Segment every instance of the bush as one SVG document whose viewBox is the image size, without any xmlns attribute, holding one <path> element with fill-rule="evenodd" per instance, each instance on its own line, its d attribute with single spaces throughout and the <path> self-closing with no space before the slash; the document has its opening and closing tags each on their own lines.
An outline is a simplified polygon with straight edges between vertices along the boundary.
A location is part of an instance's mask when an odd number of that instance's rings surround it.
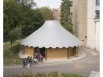
<svg viewBox="0 0 103 77">
<path fill-rule="evenodd" d="M 9 42 L 8 43 L 4 43 L 4 55 L 3 53 L 4 57 L 4 65 L 8 66 L 9 65 L 13 65 L 22 64 L 22 60 L 23 59 L 19 58 L 18 54 L 22 48 L 22 46 L 18 43 L 20 42 L 16 42 L 11 46 Z"/>
<path fill-rule="evenodd" d="M 55 72 L 51 72 L 48 74 L 41 72 L 43 73 L 35 73 L 37 74 L 29 73 L 26 74 L 22 73 L 24 74 L 20 76 L 18 75 L 6 76 L 3 77 L 86 77 L 88 76 L 83 76 L 75 74 L 62 73 Z"/>
<path fill-rule="evenodd" d="M 50 72 L 49 75 L 49 77 L 58 77 L 58 72 Z"/>
<path fill-rule="evenodd" d="M 48 77 L 47 74 L 43 73 L 38 73 L 33 77 Z"/>
<path fill-rule="evenodd" d="M 87 76 L 82 76 L 75 74 L 71 74 L 63 73 L 62 76 L 65 77 L 85 77 Z"/>
</svg>

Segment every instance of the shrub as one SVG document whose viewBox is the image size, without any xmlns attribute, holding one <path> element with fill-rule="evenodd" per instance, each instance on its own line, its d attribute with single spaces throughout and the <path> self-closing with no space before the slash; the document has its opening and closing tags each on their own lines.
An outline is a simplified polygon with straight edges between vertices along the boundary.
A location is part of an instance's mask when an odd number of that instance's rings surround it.
<svg viewBox="0 0 103 77">
<path fill-rule="evenodd" d="M 50 72 L 49 75 L 49 77 L 58 77 L 58 72 Z"/>
<path fill-rule="evenodd" d="M 33 77 L 48 77 L 47 74 L 43 73 L 38 73 Z"/>
<path fill-rule="evenodd" d="M 88 76 L 83 76 L 75 74 L 62 73 L 55 72 L 51 72 L 47 75 L 46 73 L 42 73 L 44 72 L 34 74 L 29 72 L 29 73 L 24 74 L 24 73 L 21 75 L 17 75 L 5 76 L 3 77 L 86 77 Z"/>
<path fill-rule="evenodd" d="M 87 76 L 82 76 L 75 74 L 71 74 L 63 73 L 62 76 L 65 77 L 85 77 Z"/>
<path fill-rule="evenodd" d="M 10 65 L 13 65 L 22 64 L 22 60 L 23 59 L 19 58 L 18 54 L 22 48 L 22 46 L 18 43 L 20 42 L 17 42 L 13 43 L 12 47 L 10 44 L 11 43 L 4 43 L 4 55 L 3 53 L 4 57 L 4 65 L 8 65 L 6 66 Z"/>
</svg>

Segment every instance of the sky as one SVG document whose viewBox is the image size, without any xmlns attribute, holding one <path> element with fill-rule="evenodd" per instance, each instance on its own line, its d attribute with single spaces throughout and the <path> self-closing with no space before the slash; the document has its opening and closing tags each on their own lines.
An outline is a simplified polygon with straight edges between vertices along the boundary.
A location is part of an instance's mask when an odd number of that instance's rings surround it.
<svg viewBox="0 0 103 77">
<path fill-rule="evenodd" d="M 42 7 L 46 6 L 52 9 L 55 8 L 59 8 L 61 4 L 61 0 L 34 0 L 34 1 L 37 5 L 37 7 Z"/>
</svg>

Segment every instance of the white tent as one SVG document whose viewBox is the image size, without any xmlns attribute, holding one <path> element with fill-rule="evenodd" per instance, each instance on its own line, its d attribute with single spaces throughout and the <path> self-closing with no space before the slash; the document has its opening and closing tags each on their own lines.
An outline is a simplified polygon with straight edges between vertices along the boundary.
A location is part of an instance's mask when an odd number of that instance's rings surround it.
<svg viewBox="0 0 103 77">
<path fill-rule="evenodd" d="M 81 44 L 80 40 L 73 35 L 61 26 L 60 22 L 56 20 L 48 20 L 42 25 L 44 26 L 42 26 L 37 30 L 30 35 L 26 38 L 22 40 L 21 39 L 21 44 L 25 46 L 31 47 L 31 46 L 36 47 L 43 48 L 41 47 L 50 48 L 48 47 L 57 48 L 55 47 L 61 48 L 65 47 L 65 48 L 77 46 L 80 46 Z"/>
</svg>

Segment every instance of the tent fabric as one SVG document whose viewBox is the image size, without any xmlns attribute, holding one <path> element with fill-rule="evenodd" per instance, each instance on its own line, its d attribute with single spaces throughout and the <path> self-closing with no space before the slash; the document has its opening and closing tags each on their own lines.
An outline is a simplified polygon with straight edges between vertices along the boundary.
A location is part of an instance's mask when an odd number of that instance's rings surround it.
<svg viewBox="0 0 103 77">
<path fill-rule="evenodd" d="M 56 47 L 60 48 L 64 48 L 62 47 L 68 48 L 69 47 L 80 46 L 81 45 L 81 41 L 65 29 L 63 28 L 59 21 L 55 20 L 49 20 L 45 21 L 45 22 L 41 27 L 26 38 L 22 40 L 21 39 L 21 43 L 22 45 L 32 47 L 30 46 L 36 47 L 43 48 L 41 47 L 50 48 L 48 47 L 54 48 L 58 48 Z"/>
</svg>

